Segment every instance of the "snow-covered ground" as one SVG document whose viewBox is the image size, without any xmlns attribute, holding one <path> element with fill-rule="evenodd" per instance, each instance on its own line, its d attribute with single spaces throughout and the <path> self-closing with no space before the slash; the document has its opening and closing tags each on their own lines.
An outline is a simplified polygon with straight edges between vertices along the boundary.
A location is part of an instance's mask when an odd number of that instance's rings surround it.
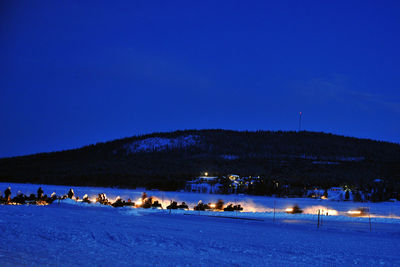
<svg viewBox="0 0 400 267">
<path fill-rule="evenodd" d="M 400 266 L 399 242 L 400 238 L 399 203 L 364 203 L 360 206 L 369 206 L 374 215 L 371 219 L 372 232 L 370 231 L 369 218 L 354 218 L 346 216 L 324 216 L 322 226 L 317 229 L 317 216 L 311 211 L 319 205 L 343 212 L 361 205 L 352 202 L 319 201 L 311 199 L 281 199 L 261 197 L 212 195 L 172 192 L 149 191 L 147 195 L 154 195 L 166 203 L 170 200 L 185 201 L 191 206 L 201 199 L 205 202 L 212 202 L 220 198 L 228 202 L 242 203 L 253 208 L 243 213 L 182 211 L 150 210 L 127 208 L 114 208 L 97 204 L 88 204 L 67 200 L 47 206 L 0 206 L 0 266 L 66 266 L 89 265 L 103 266 L 160 265 L 164 266 L 189 265 L 236 265 L 240 266 L 281 265 L 295 264 L 299 266 L 314 265 L 333 266 L 358 264 L 364 266 L 375 266 L 379 265 Z M 135 200 L 140 197 L 142 190 L 132 190 L 105 188 L 73 187 L 77 196 L 87 194 L 93 197 L 104 191 L 110 199 L 119 196 Z M 39 185 L 11 184 L 13 195 L 19 190 L 26 194 L 35 193 Z M 308 214 L 293 215 L 282 212 L 285 207 L 296 203 L 305 210 L 312 209 Z M 41 185 L 46 194 L 65 194 L 70 187 Z M 9 184 L 1 183 L 0 188 L 2 192 Z M 273 222 L 273 210 L 274 202 L 277 211 Z"/>
</svg>

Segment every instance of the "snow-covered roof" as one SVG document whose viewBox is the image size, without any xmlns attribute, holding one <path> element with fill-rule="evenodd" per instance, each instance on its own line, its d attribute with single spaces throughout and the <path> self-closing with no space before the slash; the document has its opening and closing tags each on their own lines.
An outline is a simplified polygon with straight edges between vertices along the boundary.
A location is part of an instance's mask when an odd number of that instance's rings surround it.
<svg viewBox="0 0 400 267">
<path fill-rule="evenodd" d="M 342 190 L 342 188 L 340 187 L 332 187 L 328 190 Z"/>
<path fill-rule="evenodd" d="M 201 176 L 196 178 L 200 179 L 213 180 L 219 178 L 217 177 L 205 176 Z"/>
</svg>

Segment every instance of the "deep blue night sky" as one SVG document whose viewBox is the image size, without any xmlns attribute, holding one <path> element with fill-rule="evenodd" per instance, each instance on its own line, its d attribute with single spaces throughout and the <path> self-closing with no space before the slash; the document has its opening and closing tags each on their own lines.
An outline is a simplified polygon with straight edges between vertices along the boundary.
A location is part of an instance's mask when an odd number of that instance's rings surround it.
<svg viewBox="0 0 400 267">
<path fill-rule="evenodd" d="M 0 9 L 0 157 L 12 156 L 80 147 L 87 144 L 156 131 L 214 128 L 245 130 L 297 130 L 299 110 L 303 112 L 303 129 L 396 142 L 400 141 L 400 1 L 275 1 L 271 4 L 264 1 L 129 1 L 1 1 Z"/>
</svg>

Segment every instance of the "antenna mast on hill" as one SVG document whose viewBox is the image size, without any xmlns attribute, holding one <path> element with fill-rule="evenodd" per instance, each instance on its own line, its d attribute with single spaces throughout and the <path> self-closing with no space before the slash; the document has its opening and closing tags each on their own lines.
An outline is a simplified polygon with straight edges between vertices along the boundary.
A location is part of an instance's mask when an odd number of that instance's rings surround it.
<svg viewBox="0 0 400 267">
<path fill-rule="evenodd" d="M 299 115 L 299 126 L 298 130 L 300 133 L 301 129 L 301 126 L 302 112 L 300 112 Z"/>
</svg>

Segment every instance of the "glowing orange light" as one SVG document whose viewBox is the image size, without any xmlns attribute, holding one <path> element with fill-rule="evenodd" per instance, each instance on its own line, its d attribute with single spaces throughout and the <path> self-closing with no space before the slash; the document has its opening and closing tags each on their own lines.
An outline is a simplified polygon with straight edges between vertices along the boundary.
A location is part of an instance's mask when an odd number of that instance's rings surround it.
<svg viewBox="0 0 400 267">
<path fill-rule="evenodd" d="M 358 210 L 352 210 L 348 211 L 348 214 L 361 214 L 362 212 Z"/>
<path fill-rule="evenodd" d="M 338 212 L 335 210 L 328 209 L 327 212 L 328 215 L 336 215 L 334 216 L 338 215 Z"/>
<path fill-rule="evenodd" d="M 293 208 L 287 208 L 286 207 L 285 212 L 293 212 Z"/>
</svg>

